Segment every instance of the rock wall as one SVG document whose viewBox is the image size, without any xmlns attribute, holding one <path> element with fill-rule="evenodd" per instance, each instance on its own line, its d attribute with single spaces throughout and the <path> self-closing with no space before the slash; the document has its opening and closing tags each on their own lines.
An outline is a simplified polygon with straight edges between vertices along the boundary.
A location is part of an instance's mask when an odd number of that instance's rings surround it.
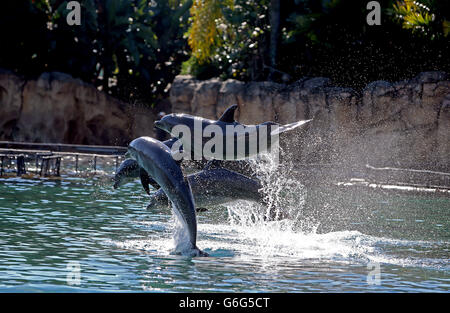
<svg viewBox="0 0 450 313">
<path fill-rule="evenodd" d="M 227 107 L 234 103 L 238 104 L 237 120 L 243 123 L 253 124 L 271 120 L 284 124 L 304 119 L 314 118 L 306 129 L 285 135 L 281 140 L 286 157 L 295 161 L 299 164 L 333 164 L 347 168 L 369 164 L 375 166 L 386 166 L 445 171 L 450 172 L 450 85 L 449 76 L 442 72 L 425 72 L 410 80 L 391 83 L 384 81 L 372 82 L 360 93 L 352 89 L 332 86 L 328 78 L 305 78 L 290 85 L 285 85 L 268 82 L 252 82 L 246 83 L 234 80 L 220 81 L 216 79 L 199 81 L 187 76 L 177 76 L 171 88 L 170 97 L 173 112 L 185 112 L 210 118 L 218 118 Z"/>
<path fill-rule="evenodd" d="M 328 78 L 305 78 L 290 85 L 285 85 L 268 82 L 242 82 L 233 80 L 221 81 L 217 79 L 199 81 L 187 76 L 177 76 L 169 94 L 173 112 L 185 112 L 210 118 L 218 118 L 227 107 L 234 103 L 238 104 L 237 118 L 241 123 L 253 124 L 270 120 L 285 123 L 311 118 L 315 120 L 304 129 L 286 134 L 281 139 L 285 157 L 299 164 L 334 164 L 346 169 L 367 164 L 379 167 L 387 166 L 450 172 L 450 77 L 444 72 L 425 72 L 410 80 L 391 83 L 383 81 L 372 82 L 360 93 L 352 89 L 333 86 Z M 83 144 L 126 145 L 134 138 L 144 135 L 153 135 L 153 122 L 156 114 L 148 107 L 123 103 L 87 84 L 66 74 L 58 73 L 45 73 L 35 80 L 25 80 L 10 72 L 0 70 L 0 140 Z"/>
<path fill-rule="evenodd" d="M 98 90 L 94 86 L 85 83 L 66 74 L 54 72 L 42 74 L 37 80 L 24 80 L 9 71 L 0 71 L 0 140 L 59 143 L 110 145 L 127 145 L 131 139 L 144 135 L 153 135 L 153 123 L 155 116 L 151 109 L 141 106 L 133 106 L 124 103 Z"/>
</svg>

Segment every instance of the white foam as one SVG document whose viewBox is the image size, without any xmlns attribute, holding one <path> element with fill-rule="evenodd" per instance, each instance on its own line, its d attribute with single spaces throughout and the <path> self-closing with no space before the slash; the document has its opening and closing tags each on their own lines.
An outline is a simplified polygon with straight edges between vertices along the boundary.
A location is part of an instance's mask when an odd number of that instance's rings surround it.
<svg viewBox="0 0 450 313">
<path fill-rule="evenodd" d="M 317 234 L 318 224 L 313 220 L 304 219 L 303 212 L 306 194 L 306 190 L 302 184 L 289 178 L 290 164 L 285 164 L 281 167 L 277 165 L 270 156 L 264 156 L 251 164 L 261 180 L 267 203 L 274 208 L 275 216 L 283 216 L 283 220 L 269 221 L 267 207 L 244 201 L 228 204 L 228 221 L 220 221 L 216 224 L 210 223 L 199 223 L 197 246 L 209 253 L 211 257 L 233 257 L 243 262 L 259 260 L 266 270 L 276 270 L 278 264 L 312 259 L 315 260 L 364 264 L 371 262 L 394 264 L 399 266 L 438 267 L 448 268 L 448 264 L 443 264 L 441 259 L 425 260 L 421 258 L 394 256 L 387 253 L 392 247 L 404 247 L 413 246 L 426 247 L 437 244 L 434 242 L 399 240 L 369 236 L 357 231 L 341 231 L 322 234 Z M 164 226 L 165 232 L 150 234 L 148 240 L 131 240 L 113 243 L 126 249 L 135 249 L 154 252 L 160 255 L 171 254 L 175 251 L 184 251 L 189 243 L 185 228 L 176 215 L 166 222 L 157 221 L 146 224 L 153 229 Z"/>
</svg>

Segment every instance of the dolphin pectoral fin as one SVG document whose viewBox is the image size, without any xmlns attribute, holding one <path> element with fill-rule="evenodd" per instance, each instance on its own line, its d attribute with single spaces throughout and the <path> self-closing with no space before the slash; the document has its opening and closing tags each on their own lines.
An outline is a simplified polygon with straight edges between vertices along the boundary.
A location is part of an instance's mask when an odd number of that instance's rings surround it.
<svg viewBox="0 0 450 313">
<path fill-rule="evenodd" d="M 196 212 L 206 212 L 209 210 L 206 208 L 196 208 Z"/>
<path fill-rule="evenodd" d="M 140 168 L 139 175 L 141 183 L 143 187 L 147 194 L 150 194 L 149 186 L 151 183 L 151 179 L 148 174 L 144 169 Z"/>
<path fill-rule="evenodd" d="M 233 105 L 226 109 L 224 113 L 222 115 L 218 120 L 226 123 L 232 123 L 235 121 L 234 117 L 235 111 L 238 107 L 238 105 L 237 104 L 233 104 Z"/>
<path fill-rule="evenodd" d="M 287 131 L 289 131 L 301 126 L 303 126 L 313 120 L 311 119 L 307 120 L 304 120 L 280 126 L 274 130 L 270 133 L 271 136 L 278 135 Z"/>
</svg>

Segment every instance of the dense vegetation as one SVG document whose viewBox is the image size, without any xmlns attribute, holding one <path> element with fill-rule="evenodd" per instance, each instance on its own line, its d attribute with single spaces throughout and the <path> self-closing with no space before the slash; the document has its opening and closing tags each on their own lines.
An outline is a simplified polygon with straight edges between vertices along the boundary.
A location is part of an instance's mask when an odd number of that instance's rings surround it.
<svg viewBox="0 0 450 313">
<path fill-rule="evenodd" d="M 332 78 L 336 84 L 363 87 L 367 82 L 378 79 L 395 80 L 411 77 L 424 70 L 442 70 L 450 72 L 448 52 L 450 47 L 449 41 L 450 1 L 432 0 L 379 1 L 382 9 L 381 26 L 368 26 L 366 22 L 368 0 L 112 0 L 80 0 L 82 7 L 80 26 L 70 26 L 66 23 L 67 1 L 55 0 L 18 0 L 5 2 L 0 13 L 0 34 L 2 41 L 0 52 L 0 66 L 29 77 L 34 77 L 45 71 L 62 71 L 89 82 L 116 96 L 131 102 L 137 100 L 152 103 L 159 98 L 164 98 L 172 80 L 180 71 L 194 75 L 201 79 L 210 77 L 233 78 L 244 80 L 271 80 L 290 83 L 304 76 L 323 76 Z"/>
<path fill-rule="evenodd" d="M 366 0 L 274 0 L 242 0 L 224 1 L 204 0 L 203 11 L 206 4 L 222 7 L 222 14 L 206 15 L 215 18 L 217 32 L 215 41 L 196 35 L 191 35 L 189 42 L 193 52 L 185 70 L 205 78 L 212 76 L 230 77 L 245 80 L 262 80 L 271 79 L 283 81 L 292 81 L 304 76 L 321 76 L 330 77 L 338 84 L 362 87 L 368 82 L 379 79 L 397 80 L 414 76 L 420 71 L 431 70 L 449 70 L 449 39 L 450 1 L 429 0 L 413 1 L 379 1 L 382 10 L 380 26 L 368 26 L 366 19 L 368 13 Z M 278 32 L 276 44 L 276 61 L 272 59 L 274 44 L 271 37 L 274 28 L 272 16 L 278 14 L 279 18 Z M 211 19 L 203 18 L 194 21 L 190 31 L 201 29 L 210 29 Z M 274 14 L 273 10 L 275 2 L 281 2 L 278 13 Z M 196 6 L 192 10 L 196 14 L 202 14 Z"/>
<path fill-rule="evenodd" d="M 17 0 L 4 2 L 0 11 L 0 30 L 3 43 L 0 52 L 0 67 L 10 69 L 27 76 L 37 76 L 46 71 L 58 71 L 68 73 L 130 102 L 145 100 L 148 104 L 164 94 L 167 87 L 180 70 L 181 63 L 189 58 L 187 41 L 182 37 L 186 30 L 191 1 L 165 0 L 81 0 L 81 25 L 69 26 L 66 21 L 68 1 L 52 0 Z"/>
</svg>

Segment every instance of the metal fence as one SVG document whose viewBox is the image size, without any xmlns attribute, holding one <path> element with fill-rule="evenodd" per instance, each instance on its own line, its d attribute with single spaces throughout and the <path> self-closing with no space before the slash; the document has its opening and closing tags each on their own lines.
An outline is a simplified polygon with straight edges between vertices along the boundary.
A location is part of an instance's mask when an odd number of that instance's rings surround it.
<svg viewBox="0 0 450 313">
<path fill-rule="evenodd" d="M 11 175 L 23 176 L 24 175 L 53 176 L 60 176 L 62 173 L 72 175 L 88 175 L 109 174 L 117 170 L 120 163 L 123 159 L 127 148 L 123 147 L 110 146 L 71 145 L 65 144 L 8 142 L 10 141 L 0 141 L 0 176 Z"/>
</svg>

